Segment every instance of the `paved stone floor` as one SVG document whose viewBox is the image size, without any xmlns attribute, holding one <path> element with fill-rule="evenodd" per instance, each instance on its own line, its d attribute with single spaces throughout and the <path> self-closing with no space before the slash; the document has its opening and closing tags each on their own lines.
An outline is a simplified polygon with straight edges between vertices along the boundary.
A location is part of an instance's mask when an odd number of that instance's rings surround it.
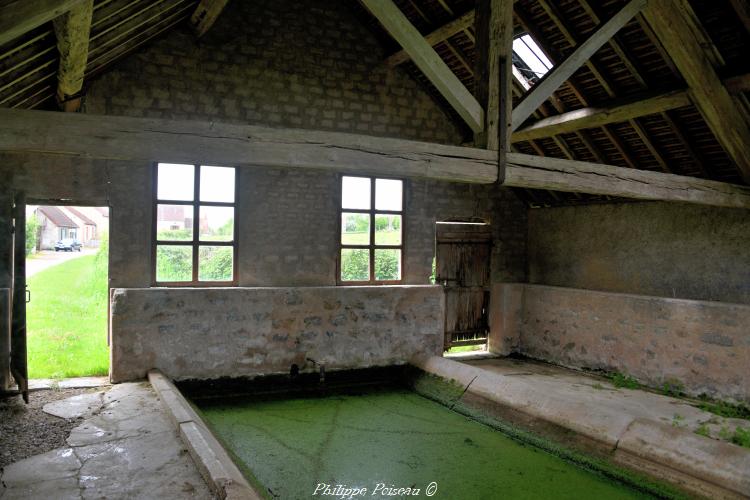
<svg viewBox="0 0 750 500">
<path fill-rule="evenodd" d="M 99 392 L 84 394 L 46 405 L 44 410 L 63 418 L 73 418 L 82 416 L 86 419 L 70 433 L 66 446 L 13 463 L 0 472 L 0 499 L 110 499 L 211 499 L 209 491 L 183 444 L 167 417 L 158 398 L 148 383 L 129 383 L 117 385 Z"/>
<path fill-rule="evenodd" d="M 617 388 L 604 378 L 536 361 L 505 358 L 486 358 L 480 359 L 454 359 L 504 376 L 522 380 L 526 387 L 544 394 L 553 394 L 573 403 L 580 404 L 582 419 L 595 419 L 603 427 L 612 426 L 612 433 L 618 433 L 623 420 L 631 421 L 637 418 L 645 418 L 689 430 L 693 432 L 701 428 L 715 439 L 721 439 L 723 429 L 733 432 L 736 427 L 750 428 L 750 421 L 742 419 L 724 418 L 697 408 L 693 402 L 644 390 Z"/>
</svg>

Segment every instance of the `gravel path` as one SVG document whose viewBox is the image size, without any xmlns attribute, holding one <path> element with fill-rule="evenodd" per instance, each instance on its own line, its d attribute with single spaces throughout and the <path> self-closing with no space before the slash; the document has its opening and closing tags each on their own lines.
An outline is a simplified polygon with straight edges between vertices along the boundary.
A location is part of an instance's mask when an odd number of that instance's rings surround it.
<svg viewBox="0 0 750 500">
<path fill-rule="evenodd" d="M 47 403 L 87 392 L 94 392 L 102 389 L 66 389 L 62 390 L 45 390 L 30 392 L 30 403 L 26 406 L 20 396 L 16 396 L 0 400 L 0 468 L 12 463 L 31 456 L 49 451 L 66 445 L 66 438 L 70 435 L 70 431 L 79 424 L 82 419 L 73 419 L 67 420 L 44 413 L 41 408 Z"/>
</svg>

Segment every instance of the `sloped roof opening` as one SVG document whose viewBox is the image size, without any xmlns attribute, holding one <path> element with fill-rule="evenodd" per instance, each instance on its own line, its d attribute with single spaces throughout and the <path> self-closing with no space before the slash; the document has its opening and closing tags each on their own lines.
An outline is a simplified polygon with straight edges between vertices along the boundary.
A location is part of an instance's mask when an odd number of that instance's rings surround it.
<svg viewBox="0 0 750 500">
<path fill-rule="evenodd" d="M 522 85 L 527 89 L 549 72 L 553 65 L 533 38 L 528 34 L 523 34 L 513 39 L 513 73 Z"/>
</svg>

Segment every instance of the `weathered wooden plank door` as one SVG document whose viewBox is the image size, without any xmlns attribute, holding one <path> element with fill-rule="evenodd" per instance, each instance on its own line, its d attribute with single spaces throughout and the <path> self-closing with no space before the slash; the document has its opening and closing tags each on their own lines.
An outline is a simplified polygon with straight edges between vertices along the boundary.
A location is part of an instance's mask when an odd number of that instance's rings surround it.
<svg viewBox="0 0 750 500">
<path fill-rule="evenodd" d="M 14 200 L 13 215 L 13 283 L 11 317 L 11 343 L 10 364 L 11 372 L 25 401 L 28 403 L 28 380 L 26 334 L 26 306 L 27 294 L 26 290 L 25 247 L 26 204 L 24 193 L 16 193 Z"/>
<path fill-rule="evenodd" d="M 436 283 L 443 285 L 446 297 L 445 340 L 444 349 L 457 346 L 485 344 L 487 340 L 490 273 L 490 262 L 492 243 L 491 227 L 487 224 L 451 223 L 437 223 L 436 228 Z"/>
</svg>

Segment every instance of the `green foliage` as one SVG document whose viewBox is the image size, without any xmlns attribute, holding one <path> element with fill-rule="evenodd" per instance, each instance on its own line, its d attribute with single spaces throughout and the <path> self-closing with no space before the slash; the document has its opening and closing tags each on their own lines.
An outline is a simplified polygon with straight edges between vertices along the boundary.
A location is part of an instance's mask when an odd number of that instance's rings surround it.
<svg viewBox="0 0 750 500">
<path fill-rule="evenodd" d="M 676 427 L 680 427 L 684 426 L 684 417 L 678 414 L 673 414 L 672 426 Z"/>
<path fill-rule="evenodd" d="M 436 282 L 436 259 L 434 256 L 432 263 L 432 271 L 429 280 L 431 284 L 435 284 Z"/>
<path fill-rule="evenodd" d="M 224 246 L 219 247 L 203 247 L 200 249 L 199 264 L 199 279 L 207 281 L 231 281 L 233 274 L 233 251 L 232 247 Z"/>
<path fill-rule="evenodd" d="M 347 214 L 346 218 L 345 227 L 346 232 L 369 232 L 369 214 Z"/>
<path fill-rule="evenodd" d="M 192 238 L 192 229 L 165 229 L 159 230 L 157 235 L 157 239 L 167 241 L 190 241 Z"/>
<path fill-rule="evenodd" d="M 710 437 L 710 432 L 708 427 L 706 423 L 702 423 L 694 432 L 699 435 L 706 437 Z"/>
<path fill-rule="evenodd" d="M 641 384 L 634 378 L 628 375 L 620 373 L 616 373 L 612 375 L 612 382 L 615 387 L 620 388 L 637 389 L 641 387 Z"/>
<path fill-rule="evenodd" d="M 750 420 L 750 408 L 743 404 L 736 404 L 720 401 L 715 402 L 709 401 L 703 401 L 697 406 L 702 410 L 727 418 L 738 418 Z"/>
<path fill-rule="evenodd" d="M 677 397 L 684 395 L 684 386 L 682 382 L 678 380 L 674 379 L 669 379 L 664 382 L 662 389 L 662 393 L 668 396 Z"/>
<path fill-rule="evenodd" d="M 342 281 L 365 281 L 369 280 L 369 251 L 366 249 L 343 249 L 341 255 L 341 277 Z M 394 280 L 399 279 L 399 260 L 400 252 L 397 250 L 375 250 L 375 279 L 380 280 Z"/>
<path fill-rule="evenodd" d="M 157 248 L 157 281 L 167 282 L 172 281 L 188 281 L 192 279 L 192 248 L 188 246 L 177 246 L 159 245 Z"/>
<path fill-rule="evenodd" d="M 106 243 L 98 254 L 75 258 L 40 272 L 29 278 L 28 283 L 33 298 L 27 307 L 29 377 L 34 378 L 56 378 L 98 375 L 104 375 L 108 372 L 107 321 L 107 303 L 108 299 Z"/>
<path fill-rule="evenodd" d="M 365 281 L 369 279 L 369 254 L 367 249 L 343 249 L 341 256 L 341 277 L 342 281 Z"/>
<path fill-rule="evenodd" d="M 38 231 L 39 225 L 38 220 L 35 214 L 30 215 L 32 216 L 26 218 L 25 231 L 26 242 L 25 243 L 25 255 L 27 256 L 31 254 L 36 247 L 38 238 Z"/>
<path fill-rule="evenodd" d="M 750 448 L 750 429 L 745 429 L 740 427 L 736 427 L 733 435 L 730 440 L 733 443 L 746 448 Z"/>
</svg>

